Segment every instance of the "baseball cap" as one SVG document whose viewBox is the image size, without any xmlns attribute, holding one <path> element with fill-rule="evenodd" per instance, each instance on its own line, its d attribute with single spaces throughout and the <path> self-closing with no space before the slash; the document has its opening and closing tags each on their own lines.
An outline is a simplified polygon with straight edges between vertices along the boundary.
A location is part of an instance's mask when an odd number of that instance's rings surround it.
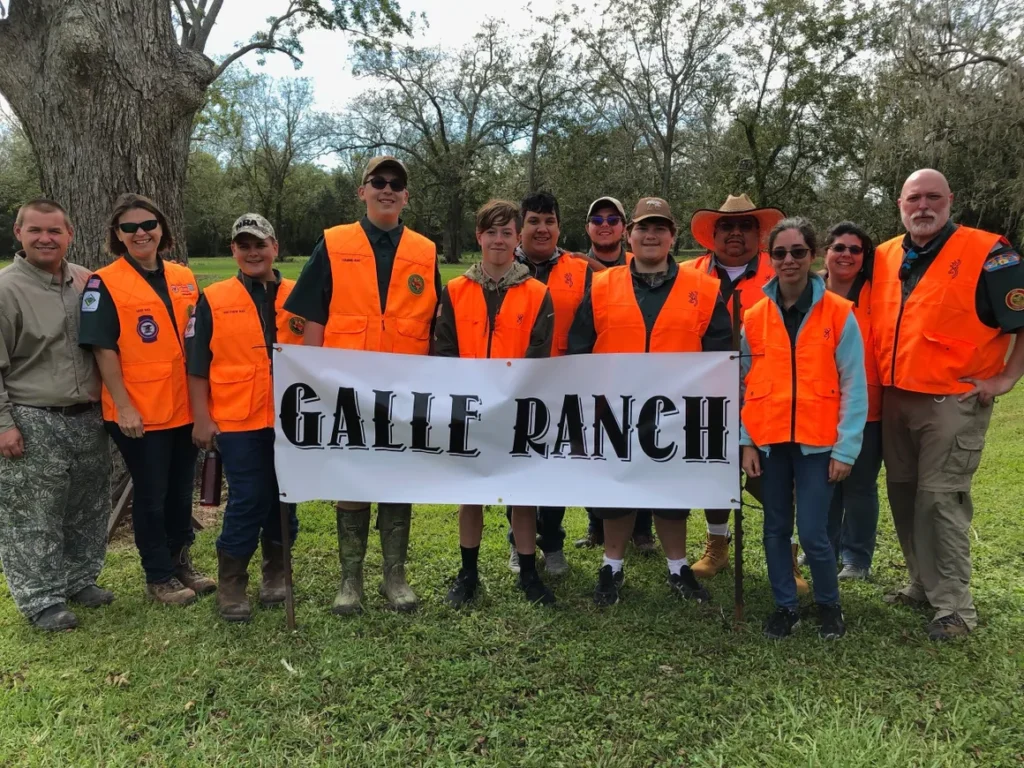
<svg viewBox="0 0 1024 768">
<path fill-rule="evenodd" d="M 639 199 L 630 221 L 630 226 L 647 219 L 657 218 L 669 221 L 674 229 L 676 228 L 676 221 L 667 202 L 663 198 L 649 197 Z"/>
<path fill-rule="evenodd" d="M 370 176 L 377 172 L 389 169 L 397 173 L 404 183 L 408 185 L 408 176 L 406 168 L 402 162 L 393 156 L 378 156 L 371 159 L 367 164 L 364 171 L 362 179 L 364 184 Z"/>
<path fill-rule="evenodd" d="M 622 203 L 616 198 L 608 196 L 599 198 L 591 203 L 588 210 L 587 219 L 593 215 L 595 210 L 603 206 L 611 205 L 625 221 L 626 215 Z"/>
<path fill-rule="evenodd" d="M 273 227 L 267 219 L 260 215 L 255 213 L 246 213 L 241 216 L 234 222 L 231 232 L 231 239 L 233 240 L 241 234 L 249 234 L 262 240 L 271 239 L 276 239 Z"/>
</svg>

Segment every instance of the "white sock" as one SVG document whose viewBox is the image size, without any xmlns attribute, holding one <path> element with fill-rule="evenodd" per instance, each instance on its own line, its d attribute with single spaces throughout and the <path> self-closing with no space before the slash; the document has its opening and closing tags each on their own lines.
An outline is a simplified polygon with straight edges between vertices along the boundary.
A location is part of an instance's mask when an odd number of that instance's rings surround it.
<svg viewBox="0 0 1024 768">
<path fill-rule="evenodd" d="M 716 536 L 729 536 L 729 527 L 728 523 L 716 524 L 707 523 L 708 534 Z"/>
<path fill-rule="evenodd" d="M 603 556 L 603 563 L 602 567 L 608 565 L 612 567 L 613 574 L 622 571 L 623 567 L 624 559 L 612 559 L 607 556 Z"/>
<path fill-rule="evenodd" d="M 688 561 L 686 557 L 678 560 L 667 559 L 668 567 L 670 574 L 680 575 L 682 568 L 688 566 Z"/>
</svg>

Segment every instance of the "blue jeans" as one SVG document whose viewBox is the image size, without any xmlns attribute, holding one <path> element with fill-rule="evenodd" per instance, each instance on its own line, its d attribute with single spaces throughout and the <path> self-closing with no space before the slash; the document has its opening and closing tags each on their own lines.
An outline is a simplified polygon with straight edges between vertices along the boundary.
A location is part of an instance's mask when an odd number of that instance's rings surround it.
<svg viewBox="0 0 1024 768">
<path fill-rule="evenodd" d="M 864 569 L 870 569 L 874 553 L 879 513 L 879 498 L 877 480 L 882 461 L 881 422 L 868 422 L 863 435 L 863 446 L 848 478 L 836 486 L 829 512 L 828 528 L 830 541 L 837 560 L 844 565 Z"/>
<path fill-rule="evenodd" d="M 542 506 L 537 508 L 537 530 L 538 536 L 537 545 L 543 552 L 548 553 L 562 550 L 566 533 L 562 525 L 565 513 L 565 507 L 548 507 Z M 511 508 L 506 506 L 506 516 L 509 522 L 507 537 L 510 544 L 515 545 L 513 533 L 511 526 Z"/>
<path fill-rule="evenodd" d="M 228 498 L 223 518 L 222 529 L 216 544 L 218 549 L 237 559 L 248 560 L 256 551 L 261 534 L 272 542 L 281 543 L 280 506 L 279 492 L 274 463 L 274 429 L 267 428 L 258 430 L 220 433 L 216 439 L 228 485 Z M 298 531 L 298 523 L 295 505 L 289 505 L 291 543 L 295 541 Z"/>
<path fill-rule="evenodd" d="M 826 605 L 838 604 L 839 592 L 835 557 L 828 536 L 828 512 L 834 488 L 827 480 L 831 452 L 803 455 L 797 443 L 782 443 L 769 446 L 769 452 L 760 451 L 762 475 L 762 501 L 764 513 L 763 537 L 769 580 L 777 607 L 796 609 L 798 604 L 792 561 L 792 536 L 794 528 L 793 502 L 794 486 L 796 495 L 796 519 L 800 543 L 812 573 L 815 603 Z"/>
</svg>

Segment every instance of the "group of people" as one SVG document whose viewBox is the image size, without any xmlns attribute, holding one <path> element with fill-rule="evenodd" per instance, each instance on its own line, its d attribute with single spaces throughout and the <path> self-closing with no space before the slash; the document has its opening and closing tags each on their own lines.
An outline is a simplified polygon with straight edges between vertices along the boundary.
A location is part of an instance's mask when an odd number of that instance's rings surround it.
<svg viewBox="0 0 1024 768">
<path fill-rule="evenodd" d="M 559 202 L 548 193 L 531 193 L 518 204 L 492 199 L 476 213 L 481 261 L 443 287 L 435 245 L 401 222 L 409 198 L 407 170 L 395 157 L 381 156 L 367 164 L 358 193 L 367 210 L 361 221 L 329 228 L 295 282 L 273 268 L 279 248 L 272 225 L 258 214 L 244 214 L 232 225 L 231 248 L 239 274 L 200 290 L 192 271 L 163 257 L 173 246 L 167 219 L 154 201 L 130 193 L 119 198 L 110 218 L 107 248 L 115 261 L 93 273 L 65 259 L 74 232 L 66 211 L 54 200 L 35 200 L 21 207 L 14 232 L 24 248 L 0 275 L 0 557 L 17 608 L 42 630 L 72 629 L 78 622 L 68 602 L 90 607 L 110 603 L 115 596 L 95 583 L 103 563 L 109 510 L 109 435 L 124 459 L 134 485 L 133 526 L 149 599 L 177 606 L 216 590 L 217 611 L 227 621 L 249 621 L 248 564 L 262 549 L 261 605 L 278 605 L 285 597 L 285 544 L 299 533 L 294 506 L 287 509 L 289 536 L 284 535 L 274 461 L 274 346 L 287 343 L 395 353 L 474 358 L 532 358 L 579 354 L 738 351 L 741 363 L 741 458 L 747 489 L 764 506 L 764 552 L 775 605 L 763 628 L 768 638 L 783 638 L 799 624 L 798 596 L 812 590 L 800 573 L 801 561 L 810 567 L 822 638 L 845 634 L 838 580 L 869 577 L 880 507 L 876 480 L 884 458 L 889 499 L 910 582 L 885 601 L 933 609 L 927 635 L 937 641 L 967 634 L 978 622 L 970 591 L 971 480 L 980 459 L 994 398 L 1009 391 L 1024 373 L 1024 345 L 1009 342 L 1024 326 L 1024 266 L 1007 239 L 950 221 L 952 194 L 943 175 L 927 168 L 908 177 L 898 202 L 906 234 L 877 246 L 861 227 L 846 221 L 831 228 L 823 242 L 823 273 L 811 269 L 820 247 L 812 224 L 739 196 L 691 216 L 690 232 L 707 254 L 679 265 L 673 257 L 679 224 L 665 199 L 642 198 L 629 216 L 618 199 L 599 197 L 587 211 L 588 254 L 559 249 Z M 729 566 L 729 510 L 706 510 L 705 552 L 691 568 L 687 559 L 687 509 L 593 509 L 581 546 L 604 548 L 593 601 L 607 607 L 621 599 L 627 544 L 643 555 L 654 551 L 653 524 L 666 557 L 669 589 L 686 600 L 710 601 L 705 581 Z M 556 602 L 542 576 L 565 573 L 563 507 L 509 507 L 510 567 L 526 600 L 538 605 Z M 192 493 L 198 450 L 218 448 L 228 484 L 215 581 L 197 570 L 190 558 Z M 361 612 L 372 500 L 337 500 L 336 506 L 341 582 L 332 610 L 340 615 Z M 380 591 L 395 610 L 414 610 L 418 601 L 405 576 L 412 510 L 409 504 L 378 503 L 376 521 L 384 564 Z M 480 585 L 478 561 L 484 518 L 481 506 L 461 505 L 458 512 L 461 566 L 445 598 L 456 609 L 474 601 Z"/>
</svg>

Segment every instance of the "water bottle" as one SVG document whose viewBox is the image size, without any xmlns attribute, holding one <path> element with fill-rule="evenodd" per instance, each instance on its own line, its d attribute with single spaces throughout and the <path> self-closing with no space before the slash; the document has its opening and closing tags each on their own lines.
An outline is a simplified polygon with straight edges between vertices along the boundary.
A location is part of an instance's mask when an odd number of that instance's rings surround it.
<svg viewBox="0 0 1024 768">
<path fill-rule="evenodd" d="M 212 507 L 219 506 L 221 502 L 222 478 L 222 470 L 221 457 L 216 449 L 207 450 L 203 463 L 200 493 L 200 506 Z"/>
</svg>

